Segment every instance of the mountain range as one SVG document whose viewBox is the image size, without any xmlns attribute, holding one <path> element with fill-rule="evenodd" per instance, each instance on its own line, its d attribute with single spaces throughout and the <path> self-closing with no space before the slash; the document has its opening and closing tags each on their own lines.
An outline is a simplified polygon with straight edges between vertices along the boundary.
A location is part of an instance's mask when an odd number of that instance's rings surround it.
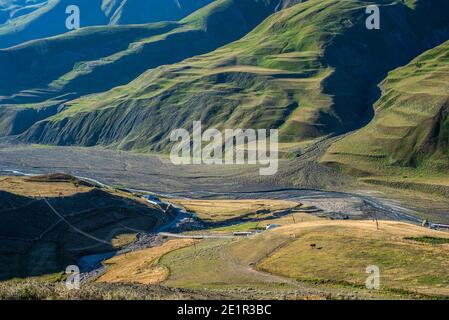
<svg viewBox="0 0 449 320">
<path fill-rule="evenodd" d="M 102 1 L 97 11 L 109 19 L 88 24 L 101 26 L 84 28 L 54 37 L 31 41 L 0 51 L 0 135 L 16 135 L 23 142 L 61 145 L 100 146 L 144 152 L 168 152 L 170 148 L 170 132 L 176 128 L 190 128 L 193 121 L 200 120 L 205 128 L 278 128 L 281 142 L 292 155 L 301 153 L 302 148 L 331 137 L 342 135 L 328 150 L 320 162 L 357 175 L 381 174 L 389 167 L 422 168 L 439 173 L 447 172 L 449 157 L 447 59 L 449 32 L 449 2 L 442 0 L 414 0 L 350 1 L 312 0 L 306 1 L 216 0 L 194 6 L 186 0 L 182 12 L 171 10 L 173 17 L 162 14 L 156 18 L 135 16 L 131 1 Z M 366 29 L 366 6 L 378 4 L 381 14 L 381 30 Z M 34 14 L 49 5 L 38 0 L 29 11 Z M 148 3 L 169 6 L 170 1 L 149 1 Z M 150 23 L 138 25 L 121 25 L 145 20 Z"/>
<path fill-rule="evenodd" d="M 80 11 L 80 27 L 106 25 L 117 25 L 140 24 L 162 21 L 174 21 L 179 20 L 214 0 L 168 0 L 162 1 L 152 0 L 37 0 L 0 0 L 0 48 L 5 48 L 35 39 L 48 37 L 68 32 L 66 25 L 66 20 L 69 15 L 65 12 L 69 5 L 76 5 Z"/>
</svg>

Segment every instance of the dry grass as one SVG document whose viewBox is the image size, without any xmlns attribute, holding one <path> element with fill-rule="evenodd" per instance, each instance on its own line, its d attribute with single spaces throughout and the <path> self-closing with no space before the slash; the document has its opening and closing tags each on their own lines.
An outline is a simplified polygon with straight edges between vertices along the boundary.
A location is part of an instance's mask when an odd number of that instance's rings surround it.
<svg viewBox="0 0 449 320">
<path fill-rule="evenodd" d="M 229 298 L 237 298 L 234 296 L 228 297 L 223 294 L 211 292 L 174 289 L 162 286 L 153 285 L 110 283 L 88 283 L 81 286 L 80 290 L 68 290 L 63 283 L 52 283 L 30 279 L 25 280 L 13 280 L 4 282 L 0 282 L 0 300 L 181 300 L 220 299 Z"/>
<path fill-rule="evenodd" d="M 118 248 L 125 246 L 132 243 L 136 240 L 136 235 L 135 233 L 131 233 L 129 234 L 120 234 L 116 236 L 116 237 L 112 239 L 111 243 L 113 247 Z"/>
<path fill-rule="evenodd" d="M 0 182 L 0 190 L 5 188 L 7 193 L 1 192 L 0 205 L 3 223 L 0 227 L 2 242 L 0 253 L 0 279 L 22 278 L 56 272 L 64 270 L 67 265 L 74 264 L 80 256 L 112 251 L 116 247 L 121 247 L 134 241 L 136 230 L 150 231 L 159 226 L 167 223 L 174 217 L 170 213 L 162 215 L 160 211 L 151 208 L 107 189 L 94 189 L 73 177 L 69 176 L 54 175 L 50 177 L 3 177 Z M 41 195 L 51 198 L 49 202 L 58 215 L 40 198 Z M 66 217 L 64 221 L 60 216 Z"/>
<path fill-rule="evenodd" d="M 168 276 L 168 270 L 162 266 L 156 266 L 159 259 L 164 255 L 175 250 L 189 246 L 193 244 L 193 241 L 189 239 L 181 239 L 179 240 L 172 240 L 167 242 L 160 246 L 140 251 L 129 253 L 114 257 L 106 261 L 105 264 L 109 266 L 108 271 L 98 279 L 98 282 L 108 282 L 112 283 L 123 282 L 128 282 L 146 284 L 153 284 L 163 282 Z"/>
<path fill-rule="evenodd" d="M 319 221 L 287 226 L 274 230 L 277 234 L 291 237 L 295 235 L 293 239 L 261 261 L 257 266 L 260 270 L 301 280 L 324 282 L 363 286 L 368 275 L 364 272 L 368 265 L 378 265 L 381 272 L 381 285 L 383 289 L 406 290 L 426 294 L 449 296 L 449 244 L 435 245 L 404 239 L 408 237 L 420 237 L 427 236 L 439 238 L 449 238 L 449 233 L 430 230 L 401 222 L 380 221 L 380 230 L 376 229 L 375 223 L 368 221 Z M 315 249 L 311 247 L 312 243 L 316 245 Z"/>
<path fill-rule="evenodd" d="M 251 238 L 228 241 L 202 241 L 196 248 L 192 246 L 173 251 L 163 256 L 157 266 L 166 268 L 171 271 L 164 284 L 175 287 L 194 288 L 207 288 L 254 287 L 277 291 L 280 287 L 289 288 L 296 285 L 287 279 L 299 280 L 300 286 L 310 282 L 318 285 L 317 289 L 334 294 L 353 292 L 357 291 L 362 297 L 413 297 L 417 294 L 439 296 L 449 296 L 449 244 L 434 245 L 405 239 L 409 237 L 429 236 L 437 238 L 449 238 L 449 233 L 435 231 L 404 223 L 387 221 L 380 221 L 380 229 L 371 221 L 336 221 L 320 220 L 299 223 L 278 228 Z M 375 292 L 365 289 L 364 285 L 368 275 L 365 268 L 370 265 L 380 266 L 381 276 L 381 292 Z M 258 273 L 254 268 L 267 273 Z M 312 249 L 311 244 L 316 244 L 316 248 Z"/>
<path fill-rule="evenodd" d="M 254 239 L 247 247 L 239 246 L 239 244 L 246 241 L 240 239 L 238 240 L 204 240 L 195 246 L 190 246 L 167 254 L 161 258 L 159 266 L 164 266 L 170 270 L 170 274 L 164 284 L 171 287 L 191 288 L 200 289 L 217 289 L 258 288 L 268 290 L 287 289 L 289 290 L 295 287 L 278 278 L 270 275 L 263 275 L 251 269 L 246 262 L 252 257 L 259 257 L 265 252 L 271 252 L 279 242 L 277 238 L 259 245 Z M 240 247 L 236 256 L 231 249 L 235 246 Z"/>
<path fill-rule="evenodd" d="M 449 233 L 439 232 L 400 222 L 380 221 L 380 230 L 370 221 L 333 221 L 322 220 L 304 222 L 286 226 L 264 233 L 252 238 L 229 241 L 216 240 L 199 242 L 195 248 L 190 240 L 171 240 L 158 247 L 152 248 L 115 257 L 106 262 L 111 268 L 97 281 L 104 284 L 135 283 L 149 285 L 163 283 L 169 287 L 206 289 L 206 293 L 214 290 L 236 290 L 239 294 L 247 297 L 260 291 L 275 297 L 281 297 L 289 292 L 296 292 L 296 298 L 312 297 L 323 298 L 328 293 L 335 297 L 357 291 L 357 296 L 366 298 L 385 297 L 414 297 L 416 293 L 427 295 L 448 296 L 449 244 L 435 245 L 408 240 L 405 238 L 426 236 L 449 239 Z M 381 272 L 381 285 L 383 290 L 379 292 L 369 291 L 363 288 L 367 275 L 364 270 L 370 264 L 379 265 Z M 310 248 L 312 243 L 317 245 L 316 249 Z M 298 284 L 288 278 L 300 280 Z M 253 268 L 266 272 L 262 274 Z"/>
<path fill-rule="evenodd" d="M 271 212 L 293 208 L 297 207 L 299 204 L 298 202 L 279 200 L 269 200 L 265 199 L 251 200 L 185 200 L 179 199 L 170 201 L 172 201 L 181 205 L 187 210 L 196 213 L 200 219 L 208 221 L 223 221 L 229 219 L 237 218 L 242 216 L 260 211 L 267 211 Z"/>
<path fill-rule="evenodd" d="M 300 212 L 293 212 L 293 213 L 276 219 L 272 219 L 264 221 L 262 221 L 259 225 L 259 226 L 264 227 L 270 224 L 276 224 L 284 226 L 285 225 L 289 225 L 297 223 L 315 221 L 323 221 L 324 219 L 308 213 Z"/>
<path fill-rule="evenodd" d="M 75 183 L 61 182 L 51 182 L 51 183 L 43 181 L 30 181 L 29 179 L 21 177 L 0 177 L 0 190 L 2 190 L 19 195 L 30 197 L 37 197 L 41 196 L 52 197 L 71 196 L 77 193 L 92 191 L 92 188 L 76 185 Z"/>
<path fill-rule="evenodd" d="M 410 297 L 415 293 L 424 295 L 449 296 L 449 244 L 435 244 L 419 242 L 407 239 L 420 237 L 449 238 L 449 233 L 431 230 L 402 222 L 380 221 L 379 231 L 373 221 L 340 221 L 316 220 L 287 225 L 261 234 L 255 237 L 231 241 L 215 240 L 204 240 L 193 246 L 193 241 L 185 239 L 169 241 L 160 246 L 115 257 L 105 262 L 109 267 L 106 273 L 97 280 L 102 283 L 123 283 L 156 284 L 163 283 L 171 287 L 184 288 L 197 288 L 219 290 L 254 288 L 271 292 L 275 294 L 293 289 L 298 285 L 287 278 L 307 283 L 311 282 L 319 284 L 316 288 L 336 294 L 356 291 L 364 297 L 375 297 L 380 294 Z M 364 289 L 364 284 L 368 275 L 364 272 L 369 265 L 380 266 L 382 291 L 378 293 Z M 307 295 L 314 294 L 314 291 L 300 285 Z M 317 244 L 314 249 L 310 244 Z"/>
</svg>

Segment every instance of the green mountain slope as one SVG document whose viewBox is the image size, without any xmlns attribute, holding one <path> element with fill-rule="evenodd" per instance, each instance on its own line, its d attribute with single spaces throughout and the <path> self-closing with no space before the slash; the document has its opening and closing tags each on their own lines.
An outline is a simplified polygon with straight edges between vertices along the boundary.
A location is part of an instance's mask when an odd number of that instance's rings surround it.
<svg viewBox="0 0 449 320">
<path fill-rule="evenodd" d="M 365 175 L 398 175 L 405 172 L 404 168 L 413 168 L 418 169 L 416 174 L 428 179 L 440 171 L 446 178 L 449 171 L 449 41 L 439 46 L 423 54 L 404 67 L 399 68 L 390 73 L 386 79 L 381 83 L 382 95 L 375 105 L 375 117 L 367 126 L 334 144 L 322 160 L 324 163 L 336 165 L 353 172 Z"/>
<path fill-rule="evenodd" d="M 39 0 L 35 1 L 13 0 L 0 0 L 0 48 L 5 48 L 19 44 L 23 42 L 52 36 L 68 32 L 66 25 L 67 14 L 65 9 L 70 5 L 77 5 L 80 10 L 80 21 L 81 27 L 104 25 L 129 24 L 138 24 L 163 21 L 174 21 L 179 20 L 202 7 L 212 2 L 213 0 L 95 0 Z"/>
<path fill-rule="evenodd" d="M 32 42 L 0 51 L 0 96 L 0 135 L 19 134 L 36 121 L 45 118 L 36 115 L 37 112 L 42 115 L 55 114 L 62 102 L 87 94 L 104 91 L 129 82 L 146 70 L 165 64 L 174 63 L 193 56 L 211 51 L 222 45 L 233 41 L 243 36 L 274 11 L 277 1 L 242 0 L 218 0 L 179 22 L 166 22 L 137 26 L 115 26 L 86 28 L 64 35 Z"/>
<path fill-rule="evenodd" d="M 379 93 L 375 90 L 379 78 L 383 78 L 387 72 L 405 64 L 425 50 L 449 39 L 449 2 L 440 0 L 426 1 L 375 1 L 382 4 L 382 29 L 373 31 L 367 30 L 365 26 L 366 15 L 365 9 L 372 1 L 345 1 L 311 0 L 285 9 L 270 17 L 244 38 L 211 53 L 168 66 L 164 66 L 147 72 L 129 84 L 98 95 L 85 97 L 67 104 L 65 110 L 52 118 L 39 122 L 21 136 L 24 141 L 65 145 L 112 145 L 123 149 L 169 151 L 169 133 L 176 128 L 190 128 L 193 120 L 201 120 L 204 127 L 230 128 L 279 128 L 282 142 L 299 143 L 330 135 L 342 133 L 362 126 L 370 117 L 372 103 Z"/>
<path fill-rule="evenodd" d="M 140 0 L 103 0 L 102 7 L 109 10 L 106 12 L 111 18 L 110 24 L 131 24 L 164 21 L 170 21 L 179 20 L 185 17 L 195 11 L 214 1 L 215 0 L 148 0 L 144 1 Z"/>
<path fill-rule="evenodd" d="M 52 83 L 70 72 L 76 73 L 77 69 L 82 69 L 92 63 L 92 70 L 106 58 L 118 54 L 125 56 L 131 43 L 138 43 L 154 36 L 160 36 L 180 26 L 176 23 L 159 23 L 142 26 L 98 27 L 87 28 L 65 35 L 36 41 L 0 51 L 0 65 L 2 70 L 0 88 L 0 92 L 3 97 L 2 104 L 9 101 L 13 103 L 41 101 L 47 99 L 53 89 L 55 95 L 61 95 L 58 89 L 70 80 L 59 80 L 59 87 Z M 31 94 L 21 94 L 21 91 L 34 88 L 49 91 L 47 95 L 36 93 L 34 98 Z M 102 64 L 111 63 L 112 57 L 107 61 Z"/>
<path fill-rule="evenodd" d="M 45 5 L 46 5 L 47 1 L 45 0 L 36 0 L 32 1 L 20 0 L 0 0 L 0 25 L 6 23 L 11 20 L 32 12 L 36 10 Z"/>
</svg>

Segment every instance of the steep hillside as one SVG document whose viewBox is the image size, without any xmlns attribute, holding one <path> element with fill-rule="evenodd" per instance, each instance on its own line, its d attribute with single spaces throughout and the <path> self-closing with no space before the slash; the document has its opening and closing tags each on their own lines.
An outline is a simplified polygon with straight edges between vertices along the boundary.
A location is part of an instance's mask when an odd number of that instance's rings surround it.
<svg viewBox="0 0 449 320">
<path fill-rule="evenodd" d="M 32 12 L 40 8 L 41 7 L 46 5 L 47 0 L 36 0 L 32 1 L 20 0 L 0 0 L 0 25 L 6 23 L 11 20 Z"/>
<path fill-rule="evenodd" d="M 113 145 L 123 149 L 169 151 L 169 135 L 172 129 L 181 127 L 190 128 L 193 120 L 201 120 L 204 127 L 279 128 L 281 141 L 297 143 L 346 132 L 362 126 L 371 116 L 373 102 L 378 95 L 376 84 L 387 72 L 407 63 L 423 51 L 441 43 L 449 38 L 449 2 L 441 0 L 422 1 L 375 1 L 382 4 L 382 30 L 367 30 L 365 8 L 372 1 L 345 1 L 311 0 L 285 9 L 270 17 L 244 38 L 208 54 L 148 71 L 129 84 L 98 95 L 85 97 L 68 103 L 65 110 L 52 118 L 39 122 L 21 136 L 24 141 L 65 145 Z"/>
<path fill-rule="evenodd" d="M 321 162 L 338 166 L 355 173 L 365 175 L 376 175 L 401 174 L 401 169 L 410 168 L 418 169 L 415 174 L 421 172 L 422 178 L 430 178 L 438 172 L 445 173 L 447 183 L 447 174 L 449 167 L 449 41 L 437 47 L 426 52 L 405 66 L 395 70 L 381 83 L 382 95 L 375 105 L 375 117 L 367 126 L 334 144 L 323 158 Z M 442 176 L 439 180 L 444 181 Z"/>
<path fill-rule="evenodd" d="M 212 2 L 213 0 L 96 0 L 39 0 L 35 1 L 13 0 L 0 0 L 0 48 L 5 48 L 35 39 L 43 38 L 68 32 L 66 25 L 67 14 L 65 9 L 70 5 L 77 5 L 80 10 L 80 19 L 81 27 L 116 24 L 137 24 L 164 21 L 176 21 Z"/>
<path fill-rule="evenodd" d="M 149 0 L 144 1 L 140 0 L 103 0 L 102 6 L 111 20 L 110 21 L 111 24 L 129 24 L 144 23 L 162 21 L 176 21 L 185 17 L 191 13 L 216 0 Z"/>
<path fill-rule="evenodd" d="M 65 267 L 76 262 L 81 256 L 114 250 L 114 238 L 126 234 L 134 233 L 138 230 L 150 231 L 159 226 L 170 222 L 173 217 L 138 201 L 113 192 L 109 190 L 98 190 L 72 177 L 61 175 L 51 175 L 38 178 L 0 177 L 0 216 L 2 222 L 0 226 L 0 279 L 34 276 L 64 271 Z M 47 204 L 43 198 L 47 198 Z"/>
<path fill-rule="evenodd" d="M 87 94 L 103 91 L 129 82 L 146 70 L 165 64 L 175 63 L 189 57 L 211 51 L 222 45 L 233 41 L 243 36 L 274 11 L 277 1 L 262 2 L 257 0 L 219 0 L 179 22 L 168 22 L 136 26 L 116 26 L 87 28 L 61 36 L 37 41 L 0 51 L 0 67 L 3 71 L 0 77 L 0 109 L 0 135 L 19 134 L 35 122 L 57 112 L 62 102 Z"/>
</svg>

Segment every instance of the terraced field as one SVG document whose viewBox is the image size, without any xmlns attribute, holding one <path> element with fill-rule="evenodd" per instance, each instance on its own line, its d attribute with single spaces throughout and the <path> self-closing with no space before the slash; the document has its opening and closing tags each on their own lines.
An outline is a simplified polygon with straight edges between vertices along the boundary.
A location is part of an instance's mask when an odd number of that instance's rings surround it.
<svg viewBox="0 0 449 320">
<path fill-rule="evenodd" d="M 369 32 L 365 26 L 366 1 L 333 1 L 311 0 L 283 10 L 269 17 L 243 38 L 208 54 L 191 58 L 178 63 L 149 70 L 125 86 L 97 95 L 85 97 L 69 103 L 67 109 L 56 116 L 40 122 L 21 136 L 23 141 L 65 145 L 107 145 L 126 150 L 168 152 L 170 146 L 169 133 L 175 128 L 190 128 L 193 121 L 201 120 L 205 129 L 231 127 L 254 128 L 279 128 L 281 143 L 301 143 L 359 128 L 369 116 L 371 109 L 369 92 L 374 90 L 378 80 L 391 70 L 408 62 L 418 54 L 444 41 L 449 21 L 443 13 L 448 2 L 434 1 L 425 6 L 421 0 L 414 5 L 410 2 L 381 1 L 384 28 L 377 32 Z M 436 18 L 428 18 L 429 13 Z M 419 20 L 419 24 L 409 22 Z M 190 16 L 185 21 L 192 21 Z"/>
<path fill-rule="evenodd" d="M 382 95 L 375 105 L 376 116 L 366 127 L 348 136 L 332 145 L 322 159 L 323 163 L 339 166 L 345 170 L 361 176 L 370 176 L 363 181 L 383 185 L 387 185 L 424 191 L 445 196 L 449 195 L 449 179 L 447 174 L 449 167 L 448 112 L 449 90 L 449 41 L 420 56 L 407 65 L 392 72 L 381 84 Z"/>
<path fill-rule="evenodd" d="M 57 112 L 56 108 L 62 103 L 83 95 L 101 92 L 125 84 L 139 76 L 143 72 L 161 65 L 174 63 L 193 56 L 209 52 L 223 45 L 238 39 L 252 29 L 274 10 L 274 1 L 264 2 L 249 0 L 238 1 L 230 0 L 219 0 L 180 21 L 156 22 L 151 24 L 124 26 L 100 26 L 85 28 L 55 37 L 38 40 L 0 51 L 0 67 L 3 71 L 0 77 L 5 80 L 0 82 L 0 101 L 12 114 L 16 107 L 47 110 L 46 117 Z M 17 130 L 1 134 L 17 134 L 23 131 Z M 35 122 L 44 118 L 28 119 Z"/>
</svg>

